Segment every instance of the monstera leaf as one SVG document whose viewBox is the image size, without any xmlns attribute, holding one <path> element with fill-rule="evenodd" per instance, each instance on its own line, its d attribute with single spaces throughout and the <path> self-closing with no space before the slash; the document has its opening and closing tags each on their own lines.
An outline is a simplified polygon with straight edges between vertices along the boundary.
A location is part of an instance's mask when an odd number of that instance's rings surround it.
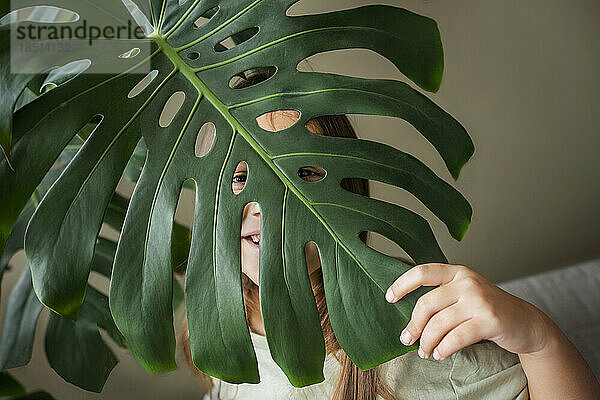
<svg viewBox="0 0 600 400">
<path fill-rule="evenodd" d="M 62 317 L 55 313 L 51 313 L 45 332 L 45 352 L 50 366 L 67 381 L 81 388 L 99 393 L 118 360 L 100 336 L 98 328 L 103 328 L 119 347 L 126 348 L 125 340 L 116 327 L 109 310 L 107 297 L 92 287 L 88 287 L 83 305 L 77 321 Z M 26 264 L 17 283 L 9 294 L 0 331 L 0 371 L 25 365 L 30 362 L 38 318 L 43 307 L 34 293 L 29 266 Z M 0 270 L 4 270 L 14 253 L 23 248 L 25 229 L 39 201 L 62 172 L 81 147 L 82 143 L 80 137 L 85 135 L 86 131 L 82 130 L 61 153 L 59 157 L 37 188 L 19 217 L 8 241 L 5 252 L 0 260 Z M 110 276 L 117 243 L 101 237 L 97 240 L 91 269 L 108 278 Z M 120 230 L 123 224 L 128 203 L 127 199 L 115 193 L 108 206 L 104 221 L 114 229 Z M 183 299 L 183 292 L 178 282 L 174 279 L 174 308 L 178 307 Z M 186 228 L 178 224 L 173 227 L 183 234 L 177 244 L 182 248 L 190 244 L 185 239 Z M 178 264 L 186 263 L 179 253 Z"/>
<path fill-rule="evenodd" d="M 92 287 L 88 287 L 80 316 L 76 322 L 51 312 L 45 332 L 45 352 L 50 366 L 64 379 L 84 389 L 97 392 L 101 391 L 106 380 L 117 362 L 117 358 L 101 338 L 98 328 L 103 328 L 120 347 L 126 347 L 125 341 L 113 322 L 109 309 L 107 297 Z M 30 361 L 38 318 L 43 307 L 33 290 L 30 270 L 27 263 L 18 281 L 9 294 L 0 332 L 0 370 L 15 368 L 25 365 Z M 49 188 L 62 172 L 81 146 L 81 140 L 77 136 L 64 150 L 37 188 L 21 214 L 13 230 L 0 263 L 0 269 L 4 269 L 15 252 L 23 248 L 25 230 L 33 212 Z M 103 238 L 98 238 L 91 269 L 109 278 L 117 243 Z M 116 194 L 111 205 L 113 209 L 118 207 L 120 199 Z M 116 214 L 111 221 L 116 230 L 119 218 Z"/>
<path fill-rule="evenodd" d="M 191 244 L 187 260 L 185 292 L 192 358 L 200 371 L 230 382 L 259 382 L 257 363 L 245 317 L 241 285 L 240 240 L 242 208 L 250 201 L 261 204 L 260 283 L 261 310 L 271 355 L 296 387 L 323 381 L 324 341 L 304 257 L 305 243 L 315 241 L 321 259 L 328 310 L 335 335 L 348 356 L 360 369 L 368 369 L 416 348 L 402 346 L 397 335 L 407 323 L 416 299 L 428 289 L 421 288 L 395 304 L 386 303 L 383 291 L 410 266 L 370 248 L 358 238 L 361 231 L 374 231 L 396 242 L 417 262 L 447 262 L 426 220 L 403 207 L 352 193 L 339 185 L 343 178 L 363 178 L 394 185 L 409 191 L 438 217 L 457 241 L 463 237 L 470 222 L 471 208 L 464 197 L 416 158 L 390 146 L 367 140 L 315 135 L 306 129 L 306 123 L 316 116 L 354 113 L 393 116 L 408 121 L 436 148 L 455 180 L 475 149 L 462 125 L 411 85 L 396 80 L 368 79 L 297 70 L 297 63 L 318 52 L 349 48 L 368 48 L 387 58 L 409 79 L 426 91 L 437 91 L 442 79 L 443 53 L 436 21 L 397 7 L 376 5 L 312 15 L 289 16 L 285 13 L 296 0 L 153 0 L 122 4 L 120 0 L 58 1 L 27 0 L 18 4 L 58 5 L 78 14 L 80 19 L 69 24 L 74 29 L 95 13 L 104 12 L 119 25 L 134 18 L 148 33 L 144 39 L 102 40 L 102 47 L 65 55 L 61 67 L 87 60 L 86 69 L 53 83 L 53 88 L 12 114 L 11 140 L 10 161 L 0 165 L 0 230 L 4 239 L 43 174 L 77 131 L 90 122 L 97 126 L 37 208 L 26 231 L 25 245 L 36 293 L 44 304 L 62 315 L 76 318 L 83 301 L 95 243 L 107 206 L 135 148 L 143 142 L 148 151 L 127 211 L 115 256 L 109 296 L 111 313 L 134 355 L 150 373 L 162 373 L 176 368 L 172 305 L 172 266 L 173 217 L 182 185 L 192 183 L 196 194 Z M 296 110 L 301 114 L 296 124 L 278 133 L 262 130 L 255 118 L 273 110 Z M 8 68 L 2 64 L 2 81 L 9 81 L 1 115 L 11 116 L 11 99 L 41 74 L 8 76 Z M 238 195 L 232 192 L 231 181 L 236 165 L 245 160 L 249 170 L 245 187 Z M 238 90 L 229 83 L 259 69 L 267 79 Z M 297 171 L 307 165 L 326 170 L 326 177 L 316 182 L 303 181 Z M 214 124 L 215 137 L 207 154 L 196 154 L 196 144 L 205 142 L 206 124 Z M 0 55 L 4 61 L 9 48 L 6 31 L 1 33 Z M 150 45 L 148 57 L 139 50 Z M 103 73 L 109 65 L 119 72 Z M 26 62 L 35 63 L 41 56 L 33 56 Z"/>
</svg>

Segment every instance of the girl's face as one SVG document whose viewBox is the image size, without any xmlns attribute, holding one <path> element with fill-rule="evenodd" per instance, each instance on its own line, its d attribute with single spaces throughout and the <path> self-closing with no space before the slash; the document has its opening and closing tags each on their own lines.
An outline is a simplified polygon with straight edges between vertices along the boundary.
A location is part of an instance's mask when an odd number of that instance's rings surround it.
<svg viewBox="0 0 600 400">
<path fill-rule="evenodd" d="M 260 235 L 260 205 L 256 202 L 250 202 L 244 208 L 242 217 L 241 240 L 241 256 L 242 270 L 257 286 L 259 283 L 259 257 Z M 289 112 L 279 110 L 269 113 L 268 117 L 263 116 L 257 119 L 258 124 L 265 130 L 276 132 L 292 125 L 297 121 L 298 116 Z M 235 194 L 241 192 L 245 183 L 248 168 L 246 162 L 240 162 L 235 170 L 232 182 L 232 189 Z M 312 241 L 305 249 L 309 274 L 321 266 L 317 249 Z M 318 168 L 309 166 L 300 169 L 299 176 L 303 179 L 309 181 L 315 181 L 323 178 L 325 172 Z M 306 129 L 319 135 L 323 133 L 318 125 L 310 120 Z"/>
</svg>

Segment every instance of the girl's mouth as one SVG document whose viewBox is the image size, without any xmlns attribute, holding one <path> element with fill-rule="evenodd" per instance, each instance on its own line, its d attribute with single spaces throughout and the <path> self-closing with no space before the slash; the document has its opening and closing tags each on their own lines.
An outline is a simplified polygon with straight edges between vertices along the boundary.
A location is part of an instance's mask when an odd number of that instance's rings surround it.
<svg viewBox="0 0 600 400">
<path fill-rule="evenodd" d="M 243 239 L 252 246 L 256 248 L 259 248 L 260 238 L 260 233 L 256 234 L 255 234 L 244 236 Z"/>
</svg>

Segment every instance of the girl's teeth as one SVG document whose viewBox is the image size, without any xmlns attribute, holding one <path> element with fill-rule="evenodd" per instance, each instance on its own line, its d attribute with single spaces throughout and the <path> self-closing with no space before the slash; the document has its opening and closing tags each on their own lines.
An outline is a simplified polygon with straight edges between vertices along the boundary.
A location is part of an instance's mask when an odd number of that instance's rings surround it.
<svg viewBox="0 0 600 400">
<path fill-rule="evenodd" d="M 260 235 L 251 235 L 251 238 L 254 243 L 259 243 L 260 239 Z"/>
</svg>

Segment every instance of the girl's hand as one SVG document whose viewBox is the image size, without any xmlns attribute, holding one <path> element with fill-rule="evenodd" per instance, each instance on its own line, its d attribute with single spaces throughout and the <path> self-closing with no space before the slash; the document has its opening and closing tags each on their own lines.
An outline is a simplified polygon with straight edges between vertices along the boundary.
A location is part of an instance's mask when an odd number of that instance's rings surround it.
<svg viewBox="0 0 600 400">
<path fill-rule="evenodd" d="M 418 298 L 409 323 L 401 335 L 401 342 L 406 345 L 412 344 L 420 337 L 419 357 L 427 358 L 431 355 L 437 360 L 442 360 L 463 348 L 485 339 L 493 341 L 503 348 L 511 352 L 521 354 L 537 353 L 545 348 L 549 342 L 556 326 L 541 310 L 526 301 L 508 293 L 465 266 L 434 263 L 416 265 L 399 277 L 389 288 L 385 298 L 392 303 L 421 286 L 439 286 Z"/>
</svg>

